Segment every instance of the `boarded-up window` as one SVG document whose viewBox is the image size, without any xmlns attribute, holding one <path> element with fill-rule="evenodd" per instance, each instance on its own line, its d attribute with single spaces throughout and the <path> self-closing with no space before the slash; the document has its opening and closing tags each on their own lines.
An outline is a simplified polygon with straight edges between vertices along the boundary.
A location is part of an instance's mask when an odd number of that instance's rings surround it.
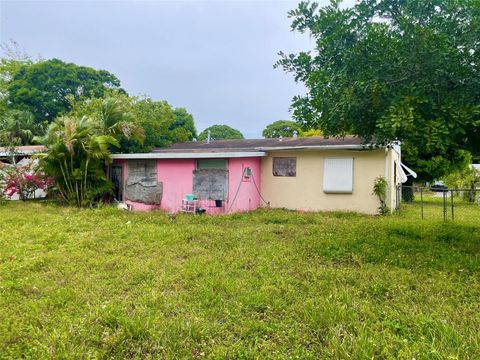
<svg viewBox="0 0 480 360">
<path fill-rule="evenodd" d="M 291 177 L 295 177 L 296 175 L 296 158 L 294 157 L 274 157 L 273 160 L 273 167 L 272 171 L 274 176 Z"/>
<path fill-rule="evenodd" d="M 324 158 L 324 165 L 323 190 L 326 193 L 353 193 L 353 158 Z"/>
<path fill-rule="evenodd" d="M 228 195 L 228 171 L 221 169 L 198 169 L 193 171 L 193 193 L 195 197 L 201 200 L 220 200 L 227 201 Z"/>
<path fill-rule="evenodd" d="M 127 165 L 128 173 L 126 187 L 126 199 L 136 202 L 159 205 L 161 202 L 163 191 L 163 184 L 157 180 L 156 160 L 128 160 Z"/>
<path fill-rule="evenodd" d="M 140 182 L 146 185 L 150 184 L 155 185 L 157 184 L 156 160 L 128 160 L 128 183 L 135 183 Z"/>
<path fill-rule="evenodd" d="M 221 169 L 226 170 L 227 168 L 227 160 L 223 159 L 199 159 L 201 160 L 197 160 L 197 169 Z"/>
</svg>

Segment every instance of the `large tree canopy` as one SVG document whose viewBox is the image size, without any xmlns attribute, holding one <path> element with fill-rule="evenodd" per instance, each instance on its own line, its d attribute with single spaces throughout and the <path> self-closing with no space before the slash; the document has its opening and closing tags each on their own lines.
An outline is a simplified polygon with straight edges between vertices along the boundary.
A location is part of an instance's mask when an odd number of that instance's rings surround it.
<svg viewBox="0 0 480 360">
<path fill-rule="evenodd" d="M 175 142 L 181 142 L 192 140 L 196 132 L 193 117 L 183 108 L 174 109 L 167 101 L 156 101 L 148 97 L 131 97 L 123 93 L 116 91 L 108 91 L 105 98 L 83 99 L 77 101 L 71 100 L 71 114 L 77 117 L 87 116 L 94 118 L 99 118 L 105 115 L 105 105 L 111 103 L 115 104 L 113 115 L 118 116 L 122 115 L 124 118 L 121 123 L 127 122 L 134 125 L 136 129 L 141 129 L 144 135 L 143 141 L 139 141 L 138 136 L 123 137 L 120 141 L 120 147 L 118 151 L 127 153 L 146 152 L 150 151 L 154 148 L 167 146 Z"/>
<path fill-rule="evenodd" d="M 53 59 L 34 63 L 25 63 L 17 70 L 8 84 L 7 90 L 8 94 L 8 101 L 11 106 L 19 109 L 31 111 L 38 123 L 46 120 L 51 121 L 56 117 L 69 111 L 71 103 L 67 97 L 82 98 L 102 97 L 107 89 L 120 89 L 120 81 L 112 74 L 106 71 L 76 65 L 72 63 L 66 63 L 58 59 Z"/>
<path fill-rule="evenodd" d="M 332 1 L 331 5 L 320 8 L 317 3 L 303 2 L 289 14 L 292 19 L 292 29 L 310 35 L 315 42 L 314 51 L 287 55 L 282 53 L 277 65 L 294 74 L 295 80 L 306 85 L 308 95 L 294 97 L 292 105 L 294 118 L 306 129 L 319 128 L 327 135 L 357 134 L 369 141 L 373 138 L 379 143 L 398 139 L 403 142 L 404 158 L 425 179 L 438 178 L 465 162 L 466 150 L 478 154 L 480 150 L 480 26 L 480 6 L 477 0 L 433 0 L 411 1 L 385 0 L 361 0 L 352 8 L 342 9 L 337 1 Z"/>
<path fill-rule="evenodd" d="M 244 137 L 242 133 L 238 130 L 231 127 L 227 125 L 213 125 L 203 130 L 199 135 L 199 140 L 207 140 L 208 136 L 208 132 L 210 131 L 210 135 L 212 140 L 236 139 L 243 139 Z"/>
<path fill-rule="evenodd" d="M 296 131 L 297 136 L 301 131 L 301 126 L 296 122 L 289 120 L 278 120 L 266 126 L 261 135 L 266 138 L 292 137 Z"/>
</svg>

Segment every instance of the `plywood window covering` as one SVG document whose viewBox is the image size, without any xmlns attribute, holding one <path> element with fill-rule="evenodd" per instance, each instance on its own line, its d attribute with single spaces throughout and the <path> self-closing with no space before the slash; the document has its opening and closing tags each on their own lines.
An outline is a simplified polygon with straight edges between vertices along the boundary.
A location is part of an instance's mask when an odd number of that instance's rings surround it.
<svg viewBox="0 0 480 360">
<path fill-rule="evenodd" d="M 227 201 L 228 197 L 228 171 L 223 169 L 197 169 L 193 171 L 193 193 L 198 200 L 220 200 Z"/>
<path fill-rule="evenodd" d="M 135 183 L 140 182 L 145 185 L 150 186 L 148 185 L 155 186 L 157 183 L 157 177 L 156 160 L 128 160 L 128 179 L 127 183 Z"/>
<path fill-rule="evenodd" d="M 273 160 L 273 169 L 272 167 L 273 176 L 284 177 L 295 177 L 296 175 L 296 158 L 294 157 L 274 157 Z"/>
<path fill-rule="evenodd" d="M 353 193 L 353 160 L 352 156 L 347 158 L 324 158 L 324 165 L 323 190 L 326 193 Z"/>
</svg>

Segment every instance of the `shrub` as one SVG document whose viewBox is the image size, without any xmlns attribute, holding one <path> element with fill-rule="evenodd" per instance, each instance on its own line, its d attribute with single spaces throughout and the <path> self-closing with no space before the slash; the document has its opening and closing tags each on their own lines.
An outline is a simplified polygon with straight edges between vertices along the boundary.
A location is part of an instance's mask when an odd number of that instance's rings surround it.
<svg viewBox="0 0 480 360">
<path fill-rule="evenodd" d="M 375 179 L 373 189 L 373 195 L 375 195 L 379 198 L 380 205 L 378 209 L 380 214 L 385 215 L 389 213 L 389 209 L 387 205 L 386 204 L 386 200 L 387 188 L 388 184 L 386 180 L 383 176 L 380 176 Z"/>
<path fill-rule="evenodd" d="M 22 164 L 3 166 L 0 175 L 0 183 L 3 196 L 9 198 L 13 197 L 16 193 L 22 201 L 35 197 L 35 192 L 39 189 L 46 190 L 54 185 L 53 179 L 47 176 L 38 169 L 38 162 L 32 161 L 27 161 Z"/>
</svg>

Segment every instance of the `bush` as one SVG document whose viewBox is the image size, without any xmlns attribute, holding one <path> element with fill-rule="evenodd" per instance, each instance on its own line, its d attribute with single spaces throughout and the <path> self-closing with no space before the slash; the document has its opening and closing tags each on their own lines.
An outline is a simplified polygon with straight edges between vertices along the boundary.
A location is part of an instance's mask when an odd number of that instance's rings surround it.
<svg viewBox="0 0 480 360">
<path fill-rule="evenodd" d="M 17 194 L 18 194 L 19 198 L 24 201 L 35 197 L 35 192 L 40 189 L 46 190 L 54 185 L 53 179 L 47 176 L 38 169 L 38 162 L 29 160 L 15 165 L 4 165 L 0 174 L 1 196 L 10 198 Z"/>
<path fill-rule="evenodd" d="M 386 203 L 386 198 L 387 188 L 388 184 L 386 180 L 383 176 L 380 176 L 375 179 L 373 189 L 373 194 L 377 196 L 379 198 L 380 204 L 379 209 L 378 207 L 379 212 L 381 215 L 385 215 L 389 213 L 389 209 Z"/>
</svg>

